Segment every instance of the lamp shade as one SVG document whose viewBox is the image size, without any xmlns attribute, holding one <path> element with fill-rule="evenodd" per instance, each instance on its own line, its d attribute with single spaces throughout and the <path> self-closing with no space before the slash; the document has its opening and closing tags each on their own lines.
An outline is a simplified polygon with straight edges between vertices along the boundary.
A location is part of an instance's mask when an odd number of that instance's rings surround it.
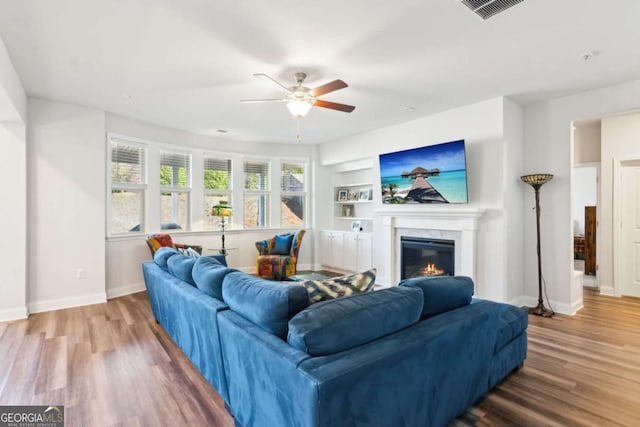
<svg viewBox="0 0 640 427">
<path fill-rule="evenodd" d="M 294 100 L 296 101 L 291 101 L 286 104 L 289 111 L 293 116 L 298 117 L 304 117 L 309 112 L 313 105 L 312 103 L 306 100 Z"/>
<path fill-rule="evenodd" d="M 540 188 L 544 184 L 552 180 L 555 175 L 549 174 L 531 174 L 529 175 L 521 176 L 521 180 L 526 183 L 534 187 Z"/>
<path fill-rule="evenodd" d="M 212 207 L 212 215 L 215 216 L 224 217 L 228 217 L 233 215 L 233 209 L 232 207 L 228 205 L 226 201 L 220 201 L 219 204 Z"/>
</svg>

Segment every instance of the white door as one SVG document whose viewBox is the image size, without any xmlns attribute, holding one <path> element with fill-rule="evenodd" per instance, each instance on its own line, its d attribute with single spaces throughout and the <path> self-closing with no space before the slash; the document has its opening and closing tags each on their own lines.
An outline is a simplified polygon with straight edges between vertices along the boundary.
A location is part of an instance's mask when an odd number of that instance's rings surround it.
<svg viewBox="0 0 640 427">
<path fill-rule="evenodd" d="M 640 161 L 636 161 L 628 164 L 622 168 L 621 203 L 621 226 L 622 246 L 620 254 L 620 267 L 622 285 L 621 287 L 623 295 L 640 297 Z"/>
<path fill-rule="evenodd" d="M 344 238 L 344 248 L 342 268 L 345 270 L 355 272 L 357 268 L 358 244 L 358 233 L 345 233 Z"/>
</svg>

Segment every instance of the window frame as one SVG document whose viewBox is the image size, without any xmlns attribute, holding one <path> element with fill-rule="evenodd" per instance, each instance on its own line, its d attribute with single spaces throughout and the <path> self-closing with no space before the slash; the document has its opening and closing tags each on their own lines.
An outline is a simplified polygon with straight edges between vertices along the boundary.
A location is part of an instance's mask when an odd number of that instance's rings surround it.
<svg viewBox="0 0 640 427">
<path fill-rule="evenodd" d="M 251 230 L 262 229 L 267 229 L 271 228 L 272 215 L 271 210 L 273 205 L 272 194 L 273 179 L 272 175 L 273 167 L 273 162 L 278 159 L 269 157 L 251 158 L 246 158 L 246 157 L 241 160 L 242 164 L 243 188 L 243 229 Z M 263 210 L 265 212 L 264 225 L 258 225 L 254 227 L 246 226 L 247 213 L 245 208 L 247 196 L 265 196 L 266 200 L 267 208 Z M 268 169 L 265 175 L 267 176 L 267 188 L 263 190 L 250 190 L 246 188 L 246 163 L 266 163 Z"/>
<path fill-rule="evenodd" d="M 187 200 L 186 203 L 186 210 L 185 214 L 186 224 L 179 224 L 183 229 L 175 231 L 191 231 L 192 217 L 191 213 L 192 207 L 192 202 L 191 198 L 193 186 L 193 156 L 191 152 L 182 150 L 164 144 L 158 146 L 158 174 L 160 210 L 159 212 L 160 222 L 158 225 L 161 227 L 162 223 L 162 193 L 169 193 L 173 194 L 186 193 Z M 174 155 L 182 155 L 186 156 L 187 162 L 187 177 L 185 187 L 175 186 L 171 185 L 171 186 L 162 185 L 160 175 L 163 165 L 162 161 L 163 153 L 166 153 Z"/>
<path fill-rule="evenodd" d="M 202 175 L 203 181 L 203 201 L 205 208 L 205 220 L 212 216 L 207 205 L 207 196 L 220 196 L 224 197 L 229 205 L 233 208 L 234 182 L 233 178 L 234 172 L 234 157 L 228 154 L 204 153 L 202 158 L 203 168 Z M 216 189 L 206 189 L 204 183 L 205 174 L 208 169 L 205 167 L 207 160 L 222 161 L 229 162 L 230 167 L 228 173 L 228 184 L 226 190 Z M 230 228 L 234 226 L 233 216 L 226 219 L 225 224 Z M 205 224 L 203 227 L 203 231 L 217 231 L 218 228 L 212 229 L 207 229 Z"/>
<path fill-rule="evenodd" d="M 279 175 L 280 181 L 279 185 L 280 189 L 279 202 L 278 206 L 282 210 L 282 199 L 286 196 L 303 196 L 303 223 L 299 228 L 306 228 L 308 224 L 307 216 L 309 203 L 308 194 L 308 173 L 309 161 L 302 159 L 282 159 L 280 162 L 280 168 Z M 303 167 L 303 186 L 304 186 L 303 190 L 289 191 L 284 190 L 282 183 L 282 178 L 283 166 L 286 164 L 296 164 Z M 280 228 L 295 228 L 295 225 L 283 225 L 282 215 L 280 212 Z"/>
<path fill-rule="evenodd" d="M 146 219 L 146 210 L 148 183 L 148 172 L 149 152 L 147 144 L 134 138 L 113 134 L 107 134 L 107 155 L 108 165 L 106 173 L 107 177 L 107 192 L 106 235 L 119 237 L 124 236 L 141 235 L 145 233 L 147 228 Z M 113 214 L 113 209 L 112 198 L 113 190 L 118 190 L 139 193 L 142 195 L 139 205 L 139 219 L 140 231 L 113 232 L 112 228 Z M 142 183 L 137 184 L 120 182 L 114 182 L 112 177 L 113 157 L 113 143 L 135 147 L 141 150 L 143 154 L 143 160 L 140 173 Z"/>
</svg>

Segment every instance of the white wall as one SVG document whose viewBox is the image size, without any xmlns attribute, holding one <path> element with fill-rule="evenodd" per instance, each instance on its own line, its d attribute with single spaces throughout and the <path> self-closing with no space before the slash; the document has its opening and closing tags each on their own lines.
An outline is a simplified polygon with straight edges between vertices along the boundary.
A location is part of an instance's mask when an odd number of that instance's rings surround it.
<svg viewBox="0 0 640 427">
<path fill-rule="evenodd" d="M 105 161 L 105 114 L 101 111 L 76 105 L 29 98 L 28 103 L 28 150 L 27 161 L 29 174 L 27 190 L 29 211 L 28 220 L 28 253 L 29 283 L 28 290 L 29 312 L 35 312 L 105 301 Z M 76 278 L 78 269 L 84 269 L 85 278 Z"/>
<path fill-rule="evenodd" d="M 12 124 L 0 123 L 0 167 L 5 177 L 5 187 L 3 191 L 3 201 L 0 205 L 0 222 L 2 226 L 2 239 L 0 239 L 0 259 L 2 259 L 2 268 L 0 268 L 0 321 L 23 318 L 27 316 L 26 298 L 27 280 L 26 258 L 27 254 L 27 226 L 26 219 L 27 215 L 26 192 L 26 147 L 25 128 L 23 124 Z"/>
<path fill-rule="evenodd" d="M 332 224 L 333 185 L 339 184 L 340 175 L 335 173 L 343 162 L 368 159 L 373 166 L 371 174 L 374 185 L 373 197 L 374 208 L 381 207 L 381 195 L 378 189 L 379 175 L 378 154 L 461 139 L 466 141 L 469 204 L 460 206 L 487 209 L 479 223 L 476 279 L 477 293 L 481 297 L 503 301 L 520 295 L 521 285 L 521 244 L 518 240 L 522 209 L 520 197 L 523 189 L 517 187 L 517 178 L 522 164 L 522 112 L 518 106 L 502 97 L 448 111 L 409 122 L 364 133 L 320 145 L 318 149 L 318 160 L 321 165 L 318 181 L 325 187 L 319 192 L 326 207 L 320 207 L 322 200 L 318 202 L 318 220 L 323 226 Z M 391 277 L 391 272 L 384 270 L 382 227 L 382 221 L 380 215 L 374 215 L 373 226 L 373 261 L 378 270 L 379 283 L 383 283 Z"/>
<path fill-rule="evenodd" d="M 585 210 L 585 206 L 596 206 L 597 200 L 597 167 L 592 166 L 586 167 L 575 167 L 573 175 L 574 182 L 573 195 L 573 219 L 576 226 L 574 229 L 574 234 L 579 235 L 584 235 L 585 231 Z"/>
<path fill-rule="evenodd" d="M 300 144 L 245 143 L 199 135 L 154 125 L 112 114 L 106 114 L 106 128 L 107 132 L 138 138 L 155 143 L 181 145 L 193 150 L 228 153 L 235 156 L 275 156 L 281 158 L 309 158 L 311 171 L 314 167 L 315 146 Z M 106 244 L 106 291 L 109 298 L 144 289 L 144 283 L 141 267 L 142 262 L 151 258 L 144 236 L 108 237 Z M 257 253 L 254 242 L 293 230 L 287 229 L 245 230 L 237 229 L 226 231 L 226 246 L 239 249 L 229 251 L 228 262 L 230 266 L 248 272 L 254 272 Z M 171 235 L 176 242 L 202 245 L 204 249 L 220 247 L 220 232 L 177 232 L 171 231 Z M 313 269 L 314 245 L 314 233 L 309 229 L 304 238 L 299 256 L 298 269 Z M 313 224 L 313 204 L 308 209 L 309 224 Z M 194 209 L 202 195 L 192 194 Z M 241 209 L 234 209 L 234 213 L 239 216 L 235 223 L 241 224 Z M 310 172 L 310 189 L 315 185 L 312 172 Z M 241 177 L 234 181 L 242 186 Z M 272 185 L 277 186 L 280 182 L 274 181 Z M 313 200 L 313 191 L 308 196 Z M 159 230 L 148 230 L 154 232 Z"/>
<path fill-rule="evenodd" d="M 574 165 L 589 163 L 600 162 L 601 156 L 601 124 L 600 120 L 589 120 L 587 121 L 579 121 L 574 123 L 575 130 L 574 135 Z"/>
<path fill-rule="evenodd" d="M 576 120 L 584 120 L 639 108 L 640 104 L 640 80 L 587 92 L 529 106 L 524 109 L 525 125 L 525 173 L 547 172 L 555 174 L 554 180 L 544 186 L 541 191 L 541 228 L 542 266 L 547 285 L 548 294 L 556 310 L 562 312 L 574 312 L 581 307 L 582 290 L 571 286 L 573 279 L 573 214 L 571 198 L 571 184 L 574 156 L 571 140 L 571 123 Z M 536 250 L 535 245 L 526 245 L 525 250 L 525 293 L 530 296 L 537 295 L 537 279 Z M 530 242 L 535 241 L 535 222 L 525 221 L 525 241 Z M 531 207 L 531 203 L 525 199 L 525 211 Z M 606 285 L 603 278 L 600 285 Z M 604 273 L 601 265 L 600 274 Z"/>
<path fill-rule="evenodd" d="M 525 197 L 531 197 L 530 188 L 520 180 L 524 166 L 524 146 L 523 113 L 522 107 L 510 100 L 504 99 L 504 139 L 505 143 L 503 160 L 504 166 L 504 187 L 502 191 L 504 199 L 505 241 L 503 246 L 507 249 L 504 257 L 503 274 L 506 279 L 505 295 L 503 299 L 516 303 L 518 298 L 524 295 L 523 253 L 524 221 L 532 219 L 523 211 Z"/>
<path fill-rule="evenodd" d="M 26 181 L 27 177 L 26 160 L 26 95 L 4 45 L 0 38 L 0 167 L 5 177 L 3 193 L 3 203 L 0 203 L 0 224 L 2 224 L 3 236 L 0 240 L 0 257 L 2 264 L 0 271 L 0 321 L 27 317 L 26 297 L 27 279 L 26 259 L 27 255 L 27 226 Z"/>
<path fill-rule="evenodd" d="M 3 41 L 0 37 L 0 122 L 11 123 L 26 123 L 27 116 L 26 99 L 26 95 L 17 73 L 12 63 Z"/>
<path fill-rule="evenodd" d="M 607 117 L 602 120 L 602 154 L 601 189 L 601 216 L 600 220 L 601 238 L 598 247 L 599 274 L 601 286 L 601 292 L 617 295 L 621 295 L 621 284 L 615 280 L 614 265 L 614 258 L 618 256 L 633 256 L 625 253 L 617 254 L 615 250 L 613 239 L 614 218 L 613 214 L 614 194 L 614 172 L 613 167 L 614 161 L 618 162 L 633 159 L 640 159 L 640 113 L 626 114 L 611 117 Z"/>
</svg>

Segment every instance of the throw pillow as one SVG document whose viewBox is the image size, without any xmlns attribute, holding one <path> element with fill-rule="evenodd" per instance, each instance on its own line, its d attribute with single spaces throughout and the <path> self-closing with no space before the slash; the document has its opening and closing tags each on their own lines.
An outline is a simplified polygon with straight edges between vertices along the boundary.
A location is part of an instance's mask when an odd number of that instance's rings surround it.
<svg viewBox="0 0 640 427">
<path fill-rule="evenodd" d="M 276 235 L 274 245 L 271 251 L 271 254 L 284 255 L 289 255 L 290 253 L 293 236 L 292 234 L 286 234 L 282 235 Z"/>
<path fill-rule="evenodd" d="M 179 248 L 178 246 L 177 250 L 180 254 L 193 258 L 198 258 L 202 255 L 197 252 L 197 251 L 190 247 Z"/>
<path fill-rule="evenodd" d="M 376 273 L 376 269 L 373 268 L 364 272 L 321 280 L 310 280 L 302 282 L 309 294 L 310 302 L 313 303 L 365 292 L 372 290 L 375 284 Z"/>
</svg>

